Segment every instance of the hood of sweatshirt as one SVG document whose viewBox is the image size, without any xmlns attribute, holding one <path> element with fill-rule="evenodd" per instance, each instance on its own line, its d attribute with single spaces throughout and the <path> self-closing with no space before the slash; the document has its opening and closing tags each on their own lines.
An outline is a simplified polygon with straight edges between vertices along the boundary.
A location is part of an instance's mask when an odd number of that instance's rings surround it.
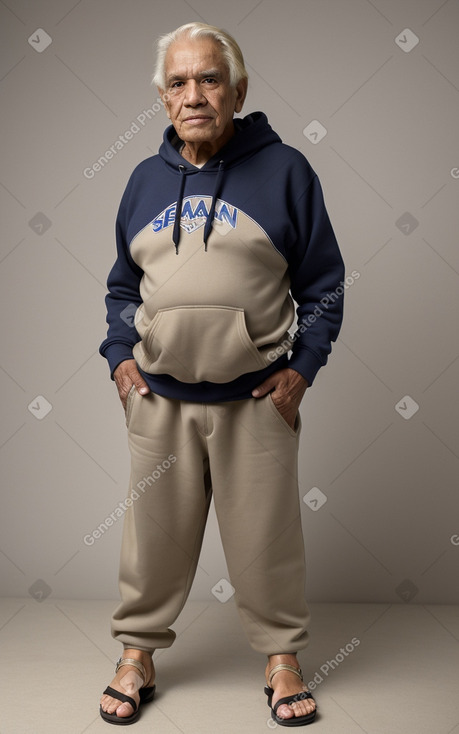
<svg viewBox="0 0 459 734">
<path fill-rule="evenodd" d="M 178 178 L 176 215 L 173 232 L 173 240 L 177 255 L 179 251 L 181 214 L 186 175 L 195 175 L 200 173 L 215 174 L 215 180 L 212 196 L 212 201 L 204 228 L 203 239 L 207 252 L 207 241 L 210 234 L 215 213 L 215 207 L 226 170 L 233 167 L 246 160 L 263 148 L 273 144 L 282 142 L 280 137 L 271 127 L 265 114 L 258 111 L 241 118 L 234 118 L 235 133 L 227 143 L 201 167 L 197 167 L 185 160 L 179 152 L 182 142 L 172 125 L 165 129 L 162 143 L 159 150 L 159 154 L 169 168 L 176 172 Z"/>
</svg>

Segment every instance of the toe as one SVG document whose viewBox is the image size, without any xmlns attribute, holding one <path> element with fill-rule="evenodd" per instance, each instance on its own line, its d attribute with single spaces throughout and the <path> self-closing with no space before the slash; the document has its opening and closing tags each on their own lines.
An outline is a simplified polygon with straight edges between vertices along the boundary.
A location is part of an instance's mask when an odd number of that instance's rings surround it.
<svg viewBox="0 0 459 734">
<path fill-rule="evenodd" d="M 120 717 L 125 717 L 130 716 L 133 712 L 133 707 L 128 703 L 122 702 L 118 699 L 106 695 L 101 698 L 101 707 L 103 711 L 109 714 L 117 713 L 115 714 Z"/>
<path fill-rule="evenodd" d="M 108 706 L 109 708 L 110 702 L 114 699 L 112 699 L 108 696 L 106 694 L 101 697 L 100 701 L 100 705 L 103 711 L 108 711 Z"/>
<path fill-rule="evenodd" d="M 130 716 L 133 712 L 133 707 L 128 703 L 124 702 L 115 709 L 116 711 L 116 715 L 123 718 L 126 717 Z"/>
<path fill-rule="evenodd" d="M 280 718 L 287 719 L 294 717 L 300 717 L 309 714 L 313 712 L 315 708 L 315 703 L 309 699 L 307 701 L 303 701 L 293 702 L 290 704 L 282 704 L 277 710 L 277 714 Z"/>
<path fill-rule="evenodd" d="M 290 706 L 286 704 L 283 704 L 277 708 L 277 716 L 284 719 L 292 718 L 295 715 L 294 712 Z"/>
<path fill-rule="evenodd" d="M 292 709 L 296 717 L 301 716 L 307 715 L 313 712 L 315 708 L 315 704 L 310 699 L 302 701 L 296 702 L 292 704 Z"/>
</svg>

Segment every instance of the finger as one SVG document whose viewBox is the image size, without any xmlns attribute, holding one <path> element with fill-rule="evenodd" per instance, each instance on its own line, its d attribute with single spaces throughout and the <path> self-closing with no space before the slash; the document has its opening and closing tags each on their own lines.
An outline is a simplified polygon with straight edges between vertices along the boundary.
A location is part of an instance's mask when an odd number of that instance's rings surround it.
<svg viewBox="0 0 459 734">
<path fill-rule="evenodd" d="M 119 395 L 122 401 L 126 400 L 128 394 L 133 384 L 132 380 L 126 375 L 118 376 L 115 380 Z"/>
<path fill-rule="evenodd" d="M 276 386 L 276 382 L 271 376 L 258 386 L 252 391 L 252 397 L 261 397 L 269 393 Z"/>
<path fill-rule="evenodd" d="M 138 392 L 142 395 L 147 394 L 150 390 L 147 384 L 138 371 L 135 360 L 124 360 L 114 372 L 114 377 L 122 400 L 126 398 L 132 386 L 134 384 Z"/>
<path fill-rule="evenodd" d="M 134 369 L 129 375 L 138 392 L 142 395 L 145 395 L 150 392 L 150 389 L 145 381 L 140 374 L 137 369 Z"/>
<path fill-rule="evenodd" d="M 123 409 L 126 409 L 127 399 L 129 394 L 129 390 L 126 391 L 119 388 L 118 387 L 118 392 L 121 403 L 122 403 Z"/>
</svg>

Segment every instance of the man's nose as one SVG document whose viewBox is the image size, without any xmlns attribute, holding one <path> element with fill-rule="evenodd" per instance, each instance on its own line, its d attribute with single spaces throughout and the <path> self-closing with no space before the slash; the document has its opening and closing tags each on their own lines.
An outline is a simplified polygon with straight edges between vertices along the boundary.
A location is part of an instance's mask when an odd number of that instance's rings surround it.
<svg viewBox="0 0 459 734">
<path fill-rule="evenodd" d="M 206 104 L 206 99 L 199 84 L 196 80 L 190 79 L 192 80 L 188 80 L 186 87 L 185 104 L 194 107 L 200 104 Z"/>
</svg>

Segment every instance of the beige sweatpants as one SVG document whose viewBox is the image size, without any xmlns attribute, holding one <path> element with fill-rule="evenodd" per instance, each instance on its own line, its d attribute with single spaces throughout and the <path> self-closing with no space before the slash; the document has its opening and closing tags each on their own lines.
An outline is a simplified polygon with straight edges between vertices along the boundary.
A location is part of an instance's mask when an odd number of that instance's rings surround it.
<svg viewBox="0 0 459 734">
<path fill-rule="evenodd" d="M 130 507 L 125 513 L 119 579 L 121 600 L 112 617 L 112 635 L 125 646 L 149 651 L 170 646 L 176 637 L 171 627 L 185 604 L 196 570 L 212 493 L 231 584 L 243 627 L 253 649 L 269 655 L 299 651 L 307 646 L 309 613 L 305 598 L 305 562 L 297 477 L 298 446 L 301 423 L 299 415 L 294 430 L 281 417 L 270 396 L 230 402 L 203 404 L 165 398 L 152 393 L 141 397 L 134 389 L 129 395 L 126 413 L 131 460 Z M 218 579 L 209 581 L 209 592 Z"/>
</svg>

